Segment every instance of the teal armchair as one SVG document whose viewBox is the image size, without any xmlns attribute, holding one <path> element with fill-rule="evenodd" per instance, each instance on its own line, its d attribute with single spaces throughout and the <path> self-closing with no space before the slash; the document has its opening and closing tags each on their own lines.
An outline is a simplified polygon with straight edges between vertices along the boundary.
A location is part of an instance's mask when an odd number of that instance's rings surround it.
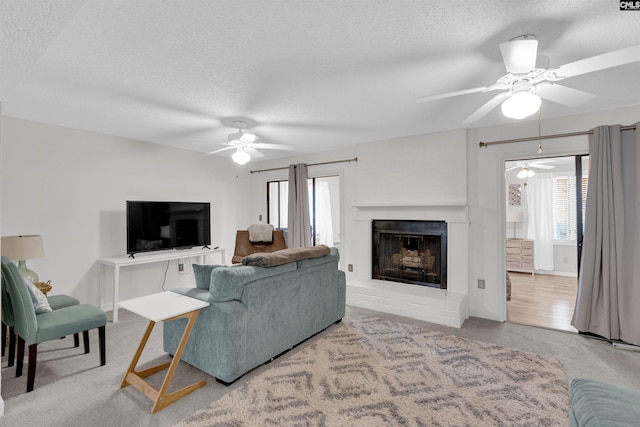
<svg viewBox="0 0 640 427">
<path fill-rule="evenodd" d="M 58 309 L 50 312 L 36 314 L 29 291 L 22 281 L 22 277 L 12 261 L 2 256 L 2 280 L 7 292 L 13 313 L 15 325 L 14 330 L 18 340 L 16 368 L 16 378 L 22 375 L 25 344 L 28 345 L 28 359 L 27 392 L 32 391 L 34 387 L 38 344 L 72 334 L 76 337 L 79 332 L 83 332 L 84 350 L 85 354 L 90 353 L 88 330 L 97 328 L 99 333 L 100 359 L 100 366 L 106 365 L 105 335 L 106 315 L 103 311 L 89 304 L 80 304 Z"/>
<path fill-rule="evenodd" d="M 16 338 L 14 330 L 14 315 L 5 281 L 3 279 L 2 284 L 2 303 L 1 320 L 2 318 L 1 338 L 2 356 L 5 355 L 7 333 L 7 329 L 9 330 L 8 367 L 14 366 L 15 354 L 15 348 Z M 65 295 L 56 295 L 47 298 L 52 310 L 54 310 L 80 304 L 78 299 Z M 79 345 L 79 338 L 78 334 L 74 334 L 74 343 L 77 348 Z M 2 263 L 6 262 L 3 258 Z"/>
</svg>

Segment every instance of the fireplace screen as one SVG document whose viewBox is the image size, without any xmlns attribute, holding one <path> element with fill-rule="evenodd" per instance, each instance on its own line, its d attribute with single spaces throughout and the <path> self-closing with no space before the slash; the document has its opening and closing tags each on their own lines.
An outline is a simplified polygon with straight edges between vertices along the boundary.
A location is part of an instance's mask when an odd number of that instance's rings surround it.
<svg viewBox="0 0 640 427">
<path fill-rule="evenodd" d="M 388 280 L 446 289 L 446 223 L 441 221 L 404 221 L 374 220 L 373 225 L 373 254 L 373 270 L 372 275 L 373 279 Z"/>
</svg>

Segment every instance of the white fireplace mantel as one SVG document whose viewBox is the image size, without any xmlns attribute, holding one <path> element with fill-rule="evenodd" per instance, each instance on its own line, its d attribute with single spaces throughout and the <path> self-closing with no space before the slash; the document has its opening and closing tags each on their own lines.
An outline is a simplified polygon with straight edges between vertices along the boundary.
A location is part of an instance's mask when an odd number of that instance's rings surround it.
<svg viewBox="0 0 640 427">
<path fill-rule="evenodd" d="M 353 278 L 347 284 L 347 304 L 351 305 L 450 326 L 461 327 L 468 316 L 469 274 L 469 221 L 467 203 L 392 203 L 386 204 L 380 203 L 370 204 L 360 203 L 354 206 L 356 210 L 357 255 Z M 371 222 L 378 219 L 397 220 L 430 220 L 445 221 L 448 227 L 447 246 L 447 290 L 443 290 L 372 279 L 371 266 L 372 237 Z"/>
</svg>

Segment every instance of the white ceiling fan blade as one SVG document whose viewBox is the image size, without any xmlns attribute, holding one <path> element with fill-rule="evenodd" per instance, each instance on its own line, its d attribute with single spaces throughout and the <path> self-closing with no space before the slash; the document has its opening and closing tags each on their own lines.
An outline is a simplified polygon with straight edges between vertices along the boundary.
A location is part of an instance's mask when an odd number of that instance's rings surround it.
<svg viewBox="0 0 640 427">
<path fill-rule="evenodd" d="M 486 103 L 464 120 L 463 123 L 468 123 L 476 121 L 484 117 L 500 104 L 504 100 L 510 96 L 510 92 L 503 92 L 498 94 L 492 98 Z"/>
<path fill-rule="evenodd" d="M 416 100 L 417 103 L 425 102 L 430 101 L 452 97 L 468 94 L 480 92 L 485 92 L 489 91 L 494 90 L 494 86 L 486 86 L 470 89 L 453 92 L 443 94 L 428 96 L 421 97 Z"/>
<path fill-rule="evenodd" d="M 293 150 L 294 148 L 293 146 L 287 145 L 278 144 L 264 143 L 256 143 L 255 146 L 257 148 L 267 149 L 286 150 Z"/>
<path fill-rule="evenodd" d="M 212 151 L 205 154 L 206 155 L 216 154 L 220 152 L 222 152 L 228 150 L 235 149 L 235 147 L 234 146 L 231 146 L 227 147 Z"/>
<path fill-rule="evenodd" d="M 640 61 L 640 45 L 629 47 L 580 60 L 567 64 L 561 66 L 553 71 L 554 77 L 562 78 L 566 78 L 593 72 L 605 69 Z"/>
<path fill-rule="evenodd" d="M 264 155 L 258 151 L 253 148 L 249 147 L 245 147 L 244 150 L 251 155 L 251 157 L 255 158 L 259 158 L 264 157 Z"/>
<path fill-rule="evenodd" d="M 529 164 L 529 167 L 541 169 L 545 169 L 547 170 L 555 168 L 555 166 L 542 164 L 538 164 L 532 163 L 533 164 Z"/>
<path fill-rule="evenodd" d="M 519 166 L 513 166 L 509 168 L 506 169 L 505 172 L 508 172 L 512 170 L 519 169 L 522 167 L 518 165 Z"/>
<path fill-rule="evenodd" d="M 243 132 L 239 139 L 240 142 L 243 143 L 252 143 L 259 139 L 259 137 L 253 134 L 249 133 L 245 133 Z"/>
<path fill-rule="evenodd" d="M 586 92 L 561 85 L 547 82 L 536 86 L 535 91 L 541 98 L 561 104 L 574 107 L 583 104 L 592 99 L 594 95 Z"/>
<path fill-rule="evenodd" d="M 535 68 L 535 64 L 537 53 L 538 41 L 534 39 L 519 39 L 500 44 L 500 48 L 507 72 L 514 74 L 524 74 L 530 72 Z"/>
</svg>

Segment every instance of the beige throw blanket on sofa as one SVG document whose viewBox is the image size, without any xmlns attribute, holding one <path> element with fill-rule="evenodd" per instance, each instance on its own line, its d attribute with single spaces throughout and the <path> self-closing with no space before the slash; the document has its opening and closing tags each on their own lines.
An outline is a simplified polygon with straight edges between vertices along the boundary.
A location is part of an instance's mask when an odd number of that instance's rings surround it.
<svg viewBox="0 0 640 427">
<path fill-rule="evenodd" d="M 318 245 L 320 246 L 297 248 L 290 248 L 277 251 L 270 253 L 257 253 L 243 257 L 242 260 L 242 264 L 246 265 L 264 267 L 271 267 L 305 259 L 322 257 L 330 253 L 330 249 L 325 245 Z"/>
</svg>

